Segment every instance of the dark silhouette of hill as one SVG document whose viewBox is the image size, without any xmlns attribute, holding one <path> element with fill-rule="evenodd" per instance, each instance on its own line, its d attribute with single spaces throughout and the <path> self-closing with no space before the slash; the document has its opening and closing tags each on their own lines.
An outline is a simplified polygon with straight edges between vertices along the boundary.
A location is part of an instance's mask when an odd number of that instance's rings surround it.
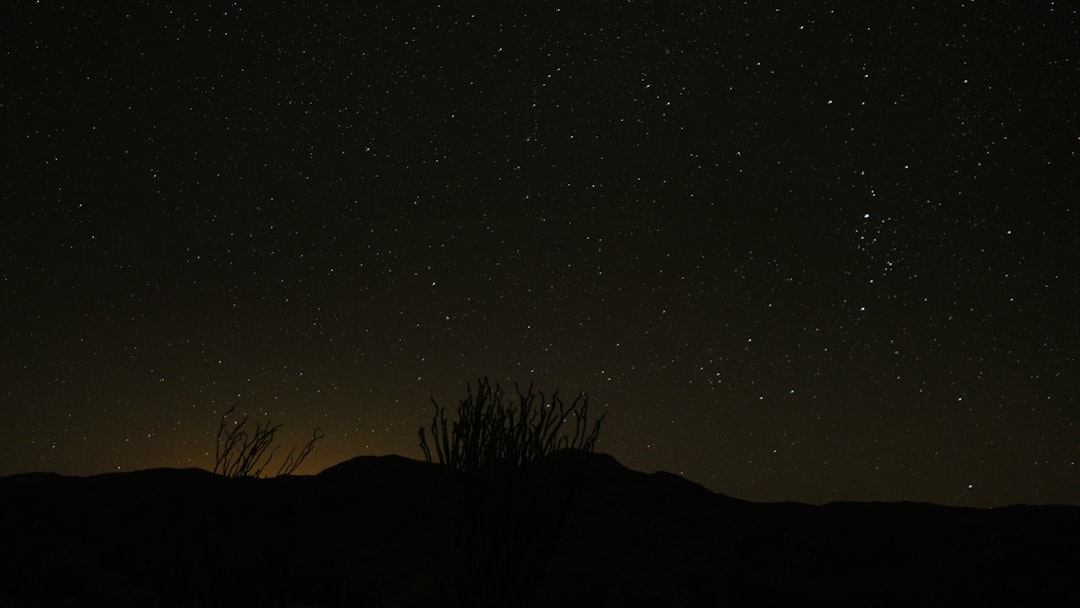
<svg viewBox="0 0 1080 608">
<path fill-rule="evenodd" d="M 197 469 L 159 469 L 81 478 L 29 473 L 0 479 L 0 606 L 397 606 L 730 605 L 931 606 L 1017 603 L 1075 605 L 1080 596 L 1073 579 L 1080 570 L 1080 507 L 1054 506 L 969 509 L 910 503 L 758 504 L 727 497 L 668 473 L 645 474 L 627 469 L 608 455 L 563 450 L 517 471 L 464 475 L 444 467 L 395 456 L 354 458 L 315 475 L 266 479 L 229 479 Z"/>
</svg>

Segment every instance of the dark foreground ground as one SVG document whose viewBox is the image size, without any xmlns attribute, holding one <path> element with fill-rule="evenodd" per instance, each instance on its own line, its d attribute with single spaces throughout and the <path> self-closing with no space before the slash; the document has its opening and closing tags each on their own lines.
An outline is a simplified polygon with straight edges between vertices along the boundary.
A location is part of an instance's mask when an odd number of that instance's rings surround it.
<svg viewBox="0 0 1080 608">
<path fill-rule="evenodd" d="M 0 606 L 603 606 L 707 606 L 828 605 L 833 606 L 1080 605 L 1080 507 L 1011 507 L 984 511 L 905 503 L 806 505 L 748 503 L 717 494 L 672 475 L 631 472 L 606 455 L 560 452 L 531 468 L 503 478 L 476 478 L 397 456 L 356 458 L 313 476 L 263 480 L 222 478 L 200 470 L 153 470 L 79 478 L 37 473 L 0 479 Z"/>
</svg>

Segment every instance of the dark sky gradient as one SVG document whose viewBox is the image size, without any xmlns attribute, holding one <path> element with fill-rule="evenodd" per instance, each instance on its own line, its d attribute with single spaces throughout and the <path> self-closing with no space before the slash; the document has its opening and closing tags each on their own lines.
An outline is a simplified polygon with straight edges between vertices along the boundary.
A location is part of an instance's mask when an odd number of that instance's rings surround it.
<svg viewBox="0 0 1080 608">
<path fill-rule="evenodd" d="M 211 466 L 218 415 L 231 403 L 286 424 L 285 443 L 302 443 L 317 425 L 328 434 L 301 472 L 313 472 L 355 455 L 396 453 L 421 458 L 415 430 L 430 418 L 430 395 L 451 406 L 478 376 L 588 393 L 595 411 L 610 411 L 598 447 L 634 469 L 672 471 L 723 493 L 755 500 L 918 500 L 947 504 L 1080 503 L 1080 321 L 1080 12 L 1071 2 L 743 2 L 400 3 L 166 2 L 5 2 L 0 12 L 3 219 L 0 234 L 0 474 L 37 470 L 82 474 L 163 466 Z"/>
</svg>

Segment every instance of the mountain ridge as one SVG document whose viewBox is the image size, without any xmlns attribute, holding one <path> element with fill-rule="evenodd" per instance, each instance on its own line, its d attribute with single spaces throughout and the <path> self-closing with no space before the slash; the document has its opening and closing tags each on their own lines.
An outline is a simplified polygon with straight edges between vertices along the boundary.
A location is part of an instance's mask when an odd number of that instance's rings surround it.
<svg viewBox="0 0 1080 608">
<path fill-rule="evenodd" d="M 674 474 L 635 472 L 608 455 L 565 451 L 513 470 L 470 474 L 396 455 L 355 457 L 314 474 L 263 479 L 229 479 L 198 469 L 157 469 L 83 477 L 30 473 L 0 478 L 0 533 L 7 540 L 0 567 L 12 580 L 0 590 L 0 605 L 216 606 L 261 604 L 265 606 L 422 606 L 436 601 L 483 606 L 545 606 L 586 601 L 599 605 L 654 603 L 691 606 L 723 600 L 735 605 L 772 605 L 796 602 L 836 605 L 940 605 L 954 601 L 1038 601 L 1053 592 L 1080 599 L 1071 579 L 1080 566 L 1080 507 L 1019 505 L 995 509 L 958 508 L 924 503 L 754 503 L 716 493 Z"/>
</svg>

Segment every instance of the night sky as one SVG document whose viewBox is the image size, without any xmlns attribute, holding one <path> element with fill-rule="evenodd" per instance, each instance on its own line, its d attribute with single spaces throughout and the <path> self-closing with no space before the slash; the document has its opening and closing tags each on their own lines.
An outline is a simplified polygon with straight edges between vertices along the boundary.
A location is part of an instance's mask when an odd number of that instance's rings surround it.
<svg viewBox="0 0 1080 608">
<path fill-rule="evenodd" d="M 514 380 L 569 397 L 586 390 L 594 413 L 609 412 L 597 447 L 633 469 L 670 471 L 732 496 L 766 501 L 913 500 L 945 504 L 1080 503 L 1080 267 L 1080 11 L 1070 2 L 385 2 L 146 2 L 5 2 L 0 12 L 0 201 L 0 475 L 39 470 L 81 475 L 158 466 L 211 468 L 218 418 L 229 405 L 284 424 L 283 445 L 302 444 L 318 426 L 327 434 L 300 472 L 311 473 L 354 456 L 396 453 L 420 459 L 416 430 L 431 419 L 430 396 L 451 408 L 482 375 L 511 388 Z"/>
</svg>

